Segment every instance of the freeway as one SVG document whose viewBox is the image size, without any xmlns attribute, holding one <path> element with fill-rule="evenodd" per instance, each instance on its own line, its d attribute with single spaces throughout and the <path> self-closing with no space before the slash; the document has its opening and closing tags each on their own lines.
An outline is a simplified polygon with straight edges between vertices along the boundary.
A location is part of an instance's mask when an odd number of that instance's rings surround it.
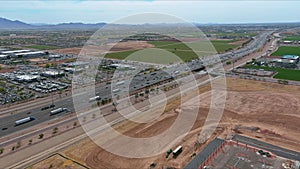
<svg viewBox="0 0 300 169">
<path fill-rule="evenodd" d="M 95 91 L 96 95 L 99 95 L 101 99 L 108 99 L 112 97 L 112 93 L 115 97 L 118 95 L 123 96 L 128 94 L 128 90 L 131 92 L 138 91 L 148 86 L 151 86 L 172 80 L 175 78 L 178 81 L 177 77 L 181 77 L 181 75 L 187 72 L 197 70 L 201 70 L 205 68 L 205 66 L 215 64 L 219 62 L 219 56 L 223 62 L 230 59 L 238 59 L 243 57 L 261 48 L 268 41 L 268 36 L 272 34 L 272 30 L 261 34 L 254 38 L 252 42 L 243 48 L 235 51 L 213 56 L 200 59 L 194 60 L 185 64 L 178 64 L 170 66 L 167 68 L 162 70 L 158 70 L 154 72 L 145 74 L 143 73 L 137 74 L 130 82 L 130 78 L 124 78 L 118 81 L 124 80 L 124 84 L 120 86 L 106 84 L 96 88 Z M 44 105 L 38 105 L 34 104 L 30 105 L 31 109 L 27 111 L 18 113 L 0 118 L 0 137 L 4 136 L 41 123 L 58 118 L 75 111 L 74 108 L 72 96 L 68 96 L 60 99 L 54 103 L 57 108 L 61 107 L 68 108 L 71 112 L 62 113 L 52 116 L 49 115 L 50 110 L 41 110 L 42 107 L 49 106 L 51 103 Z M 15 126 L 15 121 L 29 116 L 33 116 L 37 119 L 32 121 L 25 124 L 19 126 Z M 86 98 L 85 101 L 94 96 L 87 94 L 91 92 L 81 92 L 76 97 Z M 114 91 L 116 87 L 120 90 L 116 92 L 112 92 L 113 89 Z M 83 105 L 82 109 L 89 109 L 89 107 L 84 107 Z M 213 70 L 209 70 L 210 72 L 215 71 Z M 90 104 L 86 105 L 84 106 L 90 106 Z M 129 85 L 129 88 L 125 87 Z"/>
</svg>

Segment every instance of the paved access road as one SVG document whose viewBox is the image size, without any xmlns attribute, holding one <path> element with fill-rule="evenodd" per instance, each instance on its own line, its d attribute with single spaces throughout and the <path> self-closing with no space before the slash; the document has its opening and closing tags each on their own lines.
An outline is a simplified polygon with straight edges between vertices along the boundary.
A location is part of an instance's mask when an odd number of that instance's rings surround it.
<svg viewBox="0 0 300 169">
<path fill-rule="evenodd" d="M 238 141 L 245 144 L 260 148 L 266 150 L 267 150 L 281 157 L 287 158 L 289 159 L 296 160 L 300 161 L 300 153 L 295 151 L 290 150 L 273 145 L 265 142 L 259 141 L 258 140 L 247 137 L 240 135 L 236 135 L 231 139 L 237 141 Z"/>
</svg>

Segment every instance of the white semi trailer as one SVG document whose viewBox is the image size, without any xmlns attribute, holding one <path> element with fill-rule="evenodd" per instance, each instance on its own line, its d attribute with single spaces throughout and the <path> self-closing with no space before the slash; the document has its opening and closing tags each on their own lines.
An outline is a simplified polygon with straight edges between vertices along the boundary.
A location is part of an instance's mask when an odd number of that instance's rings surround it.
<svg viewBox="0 0 300 169">
<path fill-rule="evenodd" d="M 17 125 L 15 126 L 20 125 L 34 120 L 36 119 L 32 116 L 28 117 L 15 121 L 15 125 Z"/>
<path fill-rule="evenodd" d="M 50 115 L 53 115 L 61 113 L 68 110 L 67 108 L 60 108 L 50 111 Z"/>
</svg>

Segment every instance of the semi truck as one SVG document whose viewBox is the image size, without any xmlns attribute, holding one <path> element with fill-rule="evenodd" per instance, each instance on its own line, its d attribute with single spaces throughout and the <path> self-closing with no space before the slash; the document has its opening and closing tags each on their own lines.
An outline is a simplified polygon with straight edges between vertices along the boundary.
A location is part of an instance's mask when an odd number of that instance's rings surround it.
<svg viewBox="0 0 300 169">
<path fill-rule="evenodd" d="M 120 91 L 120 89 L 118 88 L 111 91 L 114 93 L 116 93 Z"/>
<path fill-rule="evenodd" d="M 100 96 L 96 96 L 91 98 L 90 97 L 89 102 L 93 102 L 96 101 L 101 100 L 101 97 Z"/>
<path fill-rule="evenodd" d="M 121 82 L 117 82 L 116 85 L 117 86 L 123 85 L 125 82 L 126 81 L 119 81 Z"/>
<path fill-rule="evenodd" d="M 35 117 L 31 116 L 29 117 L 28 117 L 15 121 L 15 126 L 23 124 L 31 121 L 35 120 Z"/>
<path fill-rule="evenodd" d="M 181 145 L 177 147 L 173 152 L 173 157 L 176 158 L 182 151 L 182 146 Z"/>
<path fill-rule="evenodd" d="M 67 108 L 60 108 L 50 111 L 50 116 L 53 115 L 61 113 L 68 110 Z"/>
</svg>

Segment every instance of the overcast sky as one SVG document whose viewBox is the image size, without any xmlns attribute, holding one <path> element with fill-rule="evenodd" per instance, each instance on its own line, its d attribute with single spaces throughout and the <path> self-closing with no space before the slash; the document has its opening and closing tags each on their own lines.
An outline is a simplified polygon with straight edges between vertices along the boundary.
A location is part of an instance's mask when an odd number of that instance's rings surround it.
<svg viewBox="0 0 300 169">
<path fill-rule="evenodd" d="M 57 1 L 47 0 L 25 1 L 18 0 L 20 1 L 0 1 L 0 17 L 2 17 L 14 20 L 20 20 L 29 23 L 50 23 L 73 22 L 93 23 L 104 22 L 110 23 L 127 16 L 147 12 L 163 13 L 179 17 L 189 22 L 204 23 L 237 23 L 272 22 L 300 22 L 300 1 L 225 1 L 197 1 L 197 0 L 188 2 L 176 1 L 157 1 L 153 0 L 141 1 L 89 1 L 82 0 L 72 1 Z"/>
</svg>

